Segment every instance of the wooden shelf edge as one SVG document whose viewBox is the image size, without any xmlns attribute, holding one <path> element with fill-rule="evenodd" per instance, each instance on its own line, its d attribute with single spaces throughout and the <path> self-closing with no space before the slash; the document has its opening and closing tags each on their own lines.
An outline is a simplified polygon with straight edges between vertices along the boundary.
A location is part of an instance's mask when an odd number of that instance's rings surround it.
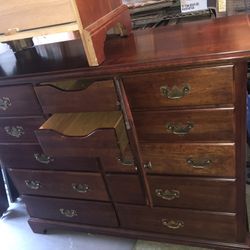
<svg viewBox="0 0 250 250">
<path fill-rule="evenodd" d="M 16 33 L 11 35 L 0 35 L 0 42 L 6 42 L 15 40 L 19 40 L 23 39 L 30 38 L 37 36 L 43 36 L 51 34 L 59 33 L 64 32 L 76 31 L 80 29 L 78 29 L 78 25 L 75 21 L 74 23 L 69 23 L 61 25 L 53 26 L 49 27 L 45 27 L 32 30 L 22 31 Z"/>
</svg>

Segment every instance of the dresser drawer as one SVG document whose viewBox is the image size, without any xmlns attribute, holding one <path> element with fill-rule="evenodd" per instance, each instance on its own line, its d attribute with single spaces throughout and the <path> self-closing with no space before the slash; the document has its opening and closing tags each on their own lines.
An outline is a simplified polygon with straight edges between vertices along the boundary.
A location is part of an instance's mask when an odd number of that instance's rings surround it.
<svg viewBox="0 0 250 250">
<path fill-rule="evenodd" d="M 208 142 L 219 141 L 233 141 L 235 137 L 234 124 L 234 109 L 207 109 L 205 110 L 193 110 L 171 111 L 147 112 L 137 112 L 133 113 L 134 120 L 138 135 L 140 141 L 170 142 L 187 142 L 204 141 Z"/>
<path fill-rule="evenodd" d="M 79 81 L 72 81 L 52 83 L 47 83 L 40 86 L 35 87 L 35 91 L 37 95 L 41 105 L 44 113 L 85 112 L 110 111 L 114 111 L 119 109 L 119 107 L 113 81 L 111 80 L 88 83 Z"/>
<path fill-rule="evenodd" d="M 128 140 L 123 119 L 121 112 L 115 111 L 117 112 L 100 112 L 78 113 L 69 113 L 55 114 L 36 131 L 36 135 L 43 150 L 46 154 L 53 156 L 59 156 L 72 157 L 76 156 L 89 157 L 97 157 L 104 156 L 102 157 L 113 156 L 119 159 L 121 152 L 124 151 L 128 144 Z"/>
<path fill-rule="evenodd" d="M 76 200 L 65 199 L 47 198 L 41 198 L 33 196 L 24 196 L 24 201 L 26 204 L 29 215 L 32 217 L 55 220 L 56 221 L 62 221 L 74 223 L 78 223 L 111 227 L 117 227 L 118 223 L 114 209 L 110 203 L 100 202 L 92 202 Z"/>
<path fill-rule="evenodd" d="M 144 166 L 148 174 L 160 174 L 183 175 L 203 176 L 226 177 L 235 177 L 235 143 L 222 143 L 218 144 L 206 143 L 193 143 L 191 144 L 187 143 L 183 144 L 173 143 L 141 143 L 141 152 L 144 163 Z"/>
<path fill-rule="evenodd" d="M 20 194 L 38 195 L 45 196 L 60 197 L 80 199 L 97 200 L 104 201 L 108 201 L 109 199 L 104 182 L 100 173 L 90 173 L 70 172 L 48 171 L 26 170 L 21 170 L 7 169 L 14 183 L 18 190 Z"/>
<path fill-rule="evenodd" d="M 11 142 L 9 143 L 30 142 L 37 142 L 37 140 L 35 136 L 34 130 L 38 129 L 44 122 L 45 121 L 43 117 L 37 116 L 39 117 L 33 117 L 11 118 L 0 118 L 0 143 Z"/>
<path fill-rule="evenodd" d="M 77 171 L 93 171 L 91 172 L 99 171 L 99 164 L 96 158 L 90 158 L 78 156 L 79 157 L 64 157 L 63 155 L 60 157 L 52 157 L 43 153 L 41 147 L 37 144 L 13 145 L 0 145 L 0 153 L 1 163 L 5 168 L 22 169 L 58 170 Z"/>
<path fill-rule="evenodd" d="M 225 212 L 236 212 L 236 184 L 235 179 L 221 179 L 182 177 L 172 177 L 152 176 L 148 176 L 148 179 L 154 206 L 159 206 L 174 207 L 192 209 L 207 210 Z"/>
<path fill-rule="evenodd" d="M 117 205 L 119 219 L 122 227 L 125 228 L 150 232 L 171 234 L 181 236 L 185 236 L 199 238 L 232 242 L 236 240 L 237 230 L 236 215 L 233 213 L 223 213 L 205 212 L 171 208 L 154 208 L 152 209 L 148 207 L 127 205 Z"/>
<path fill-rule="evenodd" d="M 233 65 L 227 65 L 229 66 L 214 67 L 200 68 L 183 70 L 166 72 L 160 72 L 147 74 L 135 75 L 123 77 L 124 86 L 132 109 L 168 107 L 176 106 L 209 105 L 213 105 L 230 104 L 234 103 L 234 82 Z"/>
<path fill-rule="evenodd" d="M 110 175 L 106 175 L 106 177 L 108 185 L 111 195 L 113 201 L 118 202 L 124 203 L 141 204 L 145 204 L 145 198 L 144 193 L 142 188 L 142 184 L 138 175 L 114 175 L 108 174 Z"/>
<path fill-rule="evenodd" d="M 41 109 L 38 102 L 33 89 L 32 85 L 19 85 L 21 86 L 0 87 L 0 116 L 30 115 L 36 115 L 41 114 Z"/>
</svg>

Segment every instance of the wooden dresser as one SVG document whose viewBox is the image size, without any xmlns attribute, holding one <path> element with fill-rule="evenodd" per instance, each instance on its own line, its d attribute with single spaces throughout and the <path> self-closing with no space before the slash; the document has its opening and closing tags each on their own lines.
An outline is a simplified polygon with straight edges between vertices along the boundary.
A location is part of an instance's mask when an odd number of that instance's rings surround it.
<svg viewBox="0 0 250 250">
<path fill-rule="evenodd" d="M 8 174 L 24 200 L 30 215 L 29 224 L 34 232 L 41 233 L 53 228 L 62 228 L 88 232 L 206 247 L 216 249 L 250 249 L 245 193 L 246 110 L 246 93 L 247 61 L 250 57 L 250 32 L 248 16 L 239 16 L 135 32 L 126 39 L 112 37 L 108 40 L 105 49 L 107 60 L 100 67 L 88 67 L 79 40 L 42 46 L 16 53 L 16 62 L 10 52 L 0 56 L 0 152 L 1 166 Z"/>
</svg>

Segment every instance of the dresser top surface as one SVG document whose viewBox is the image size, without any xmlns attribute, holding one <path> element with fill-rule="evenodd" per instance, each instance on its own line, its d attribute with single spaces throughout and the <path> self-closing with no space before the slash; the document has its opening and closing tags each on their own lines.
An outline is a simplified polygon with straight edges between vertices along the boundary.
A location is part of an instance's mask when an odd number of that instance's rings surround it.
<svg viewBox="0 0 250 250">
<path fill-rule="evenodd" d="M 83 74 L 95 76 L 98 73 L 105 75 L 127 72 L 152 68 L 205 63 L 217 61 L 220 62 L 233 59 L 246 59 L 250 58 L 250 16 L 246 15 L 241 15 L 205 21 L 201 21 L 151 29 L 136 31 L 126 38 L 111 38 L 107 40 L 105 45 L 106 59 L 102 65 L 97 67 L 89 67 L 86 60 L 80 40 L 71 41 L 38 46 L 15 53 L 11 51 L 0 54 L 0 78 L 4 79 L 38 75 L 46 73 L 55 74 L 62 72 L 77 72 Z"/>
</svg>

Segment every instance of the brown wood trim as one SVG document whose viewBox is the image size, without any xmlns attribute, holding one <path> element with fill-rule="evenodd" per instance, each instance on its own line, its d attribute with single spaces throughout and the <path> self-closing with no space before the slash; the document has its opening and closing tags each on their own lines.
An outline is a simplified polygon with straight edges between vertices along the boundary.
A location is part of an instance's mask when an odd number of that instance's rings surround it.
<svg viewBox="0 0 250 250">
<path fill-rule="evenodd" d="M 34 233 L 45 233 L 47 230 L 60 228 L 61 229 L 67 229 L 86 232 L 88 233 L 101 234 L 116 236 L 120 237 L 121 236 L 133 239 L 140 239 L 156 241 L 165 242 L 175 244 L 187 245 L 194 246 L 210 248 L 218 250 L 249 250 L 250 248 L 249 233 L 246 237 L 242 243 L 231 243 L 212 241 L 192 238 L 188 237 L 172 236 L 166 234 L 154 233 L 141 232 L 141 231 L 128 230 L 119 228 L 113 228 L 99 227 L 84 225 L 70 223 L 58 222 L 48 220 L 44 220 L 35 218 L 30 218 L 28 222 Z"/>
<path fill-rule="evenodd" d="M 148 205 L 151 207 L 153 206 L 152 198 L 151 195 L 149 185 L 144 167 L 143 166 L 143 161 L 140 150 L 140 147 L 132 115 L 130 107 L 125 91 L 123 84 L 119 78 L 115 78 L 115 85 L 120 99 L 125 121 L 127 127 L 127 131 L 129 139 L 131 145 L 131 149 L 135 158 L 136 165 L 141 175 L 141 179 L 142 183 L 145 188 L 145 197 Z"/>
<path fill-rule="evenodd" d="M 235 106 L 235 115 L 236 125 L 235 123 L 236 128 L 235 130 L 236 134 L 235 138 L 236 138 L 235 144 L 236 152 L 236 159 L 235 157 L 236 164 L 237 192 L 237 199 L 236 203 L 237 207 L 236 207 L 238 215 L 237 214 L 238 224 L 238 240 L 240 241 L 244 239 L 247 232 L 247 221 L 246 214 L 247 216 L 245 199 L 246 194 L 245 185 L 246 179 L 245 181 L 246 157 L 246 133 L 247 129 L 246 124 L 246 109 L 247 79 L 247 62 L 240 62 L 235 64 L 234 74 L 235 88 L 235 97 L 236 101 Z"/>
</svg>

